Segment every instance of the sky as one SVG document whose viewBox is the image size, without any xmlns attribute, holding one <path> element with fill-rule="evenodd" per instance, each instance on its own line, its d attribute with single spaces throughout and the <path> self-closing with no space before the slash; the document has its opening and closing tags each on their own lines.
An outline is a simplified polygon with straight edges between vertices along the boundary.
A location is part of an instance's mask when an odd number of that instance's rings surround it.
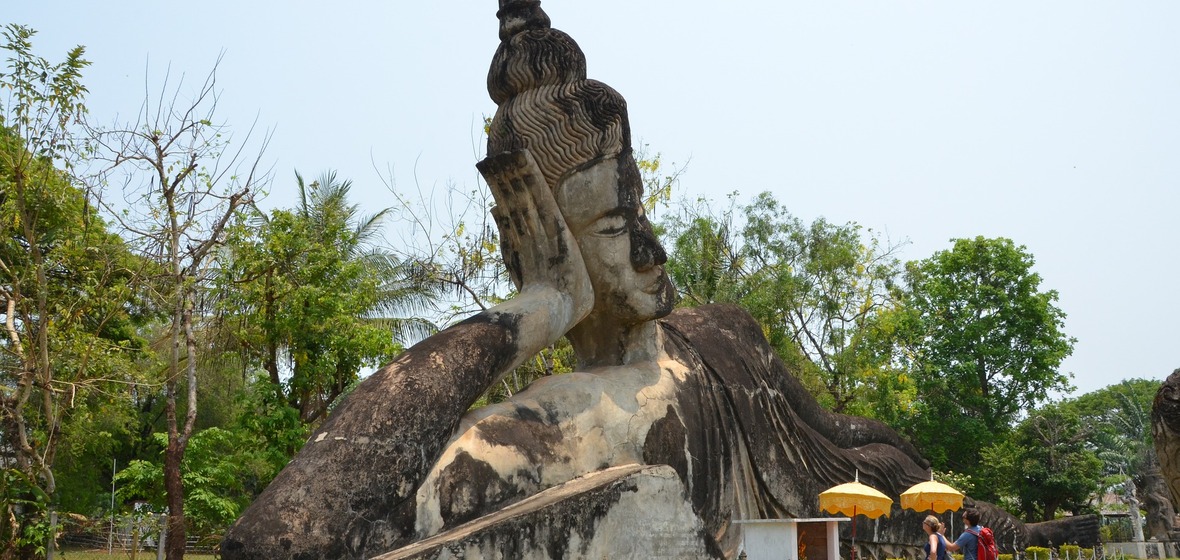
<svg viewBox="0 0 1180 560">
<path fill-rule="evenodd" d="M 802 220 L 854 221 L 905 245 L 901 258 L 918 260 L 951 246 L 950 239 L 980 236 L 1011 238 L 1034 256 L 1044 289 L 1057 290 L 1067 333 L 1078 341 L 1063 365 L 1080 394 L 1129 378 L 1163 379 L 1180 365 L 1180 77 L 1180 1 L 1015 1 L 973 2 L 860 0 L 719 2 L 655 0 L 544 0 L 554 26 L 572 35 L 587 55 L 589 77 L 609 84 L 627 98 L 633 138 L 661 156 L 665 166 L 685 166 L 676 196 L 717 200 L 736 190 L 741 201 L 768 190 Z M 195 88 L 217 64 L 218 118 L 229 125 L 238 144 L 255 124 L 253 142 L 271 134 L 263 160 L 275 170 L 267 204 L 293 205 L 296 169 L 310 179 L 329 169 L 354 182 L 353 197 L 369 213 L 395 204 L 384 178 L 400 192 L 432 194 L 480 187 L 474 164 L 483 157 L 482 120 L 496 111 L 485 89 L 487 67 L 498 42 L 494 0 L 415 2 L 152 2 L 8 1 L 0 12 L 0 21 L 34 27 L 34 52 L 58 61 L 72 45 L 85 45 L 92 64 L 84 73 L 91 118 L 103 123 L 132 117 L 144 99 L 145 83 L 156 87 L 166 72 Z"/>
</svg>

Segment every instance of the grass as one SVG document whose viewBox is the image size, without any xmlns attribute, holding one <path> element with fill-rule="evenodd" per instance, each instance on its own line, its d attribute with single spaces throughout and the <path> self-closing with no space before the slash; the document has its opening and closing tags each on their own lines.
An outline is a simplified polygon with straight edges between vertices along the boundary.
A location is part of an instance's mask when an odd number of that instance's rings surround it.
<svg viewBox="0 0 1180 560">
<path fill-rule="evenodd" d="M 117 550 L 110 554 L 104 550 L 100 551 L 86 550 L 59 550 L 54 557 L 66 560 L 127 560 L 132 557 L 130 551 Z M 214 560 L 215 556 L 210 554 L 205 554 L 185 553 L 185 560 Z M 145 550 L 137 553 L 136 560 L 154 560 L 157 558 L 155 550 Z"/>
</svg>

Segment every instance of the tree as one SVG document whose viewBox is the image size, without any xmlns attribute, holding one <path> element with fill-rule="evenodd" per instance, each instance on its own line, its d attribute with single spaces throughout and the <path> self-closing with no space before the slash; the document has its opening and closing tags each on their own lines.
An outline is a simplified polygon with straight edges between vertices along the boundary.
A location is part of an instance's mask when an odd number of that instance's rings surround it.
<svg viewBox="0 0 1180 560">
<path fill-rule="evenodd" d="M 658 230 L 670 254 L 665 267 L 678 290 L 682 305 L 692 307 L 710 303 L 739 301 L 744 294 L 744 281 L 748 267 L 742 252 L 740 228 L 735 224 L 736 200 L 737 193 L 730 193 L 728 206 L 719 212 L 711 211 L 708 201 L 701 199 L 694 204 L 681 204 L 680 213 L 658 223 Z"/>
<path fill-rule="evenodd" d="M 1159 466 L 1151 433 L 1150 411 L 1154 397 L 1159 388 L 1159 382 L 1142 379 L 1132 379 L 1094 391 L 1065 402 L 1061 405 L 1074 411 L 1085 425 L 1093 426 L 1090 443 L 1103 463 L 1104 484 L 1106 489 L 1118 490 L 1131 515 L 1133 531 L 1137 540 L 1144 540 L 1142 525 L 1139 520 L 1140 504 L 1147 510 L 1147 536 L 1164 540 L 1171 529 L 1175 511 Z"/>
<path fill-rule="evenodd" d="M 952 248 L 906 266 L 908 316 L 901 320 L 906 359 L 911 363 L 918 400 L 906 430 L 938 468 L 952 467 L 972 474 L 980 461 L 980 450 L 995 438 L 1005 437 L 1019 413 L 1035 409 L 1053 391 L 1068 391 L 1068 377 L 1057 368 L 1072 351 L 1074 340 L 1062 332 L 1065 315 L 1056 305 L 1057 291 L 1040 289 L 1041 277 L 1033 271 L 1033 256 L 1007 238 L 956 239 Z M 956 418 L 957 431 L 943 429 L 946 418 Z"/>
<path fill-rule="evenodd" d="M 308 184 L 296 173 L 299 207 L 245 216 L 231 229 L 226 249 L 219 258 L 219 313 L 235 345 L 241 349 L 248 364 L 262 366 L 280 402 L 297 410 L 302 423 L 317 423 L 341 395 L 356 381 L 363 367 L 377 367 L 391 360 L 404 346 L 436 329 L 429 321 L 402 313 L 419 313 L 432 306 L 444 288 L 414 260 L 401 260 L 375 244 L 388 209 L 364 217 L 348 199 L 352 182 L 338 180 L 333 171 Z"/>
<path fill-rule="evenodd" d="M 266 176 L 259 168 L 260 156 L 247 164 L 244 175 L 238 173 L 246 143 L 230 151 L 228 126 L 213 121 L 218 99 L 214 69 L 187 103 L 182 102 L 183 80 L 173 89 L 165 77 L 159 99 L 146 98 L 136 121 L 97 132 L 101 156 L 111 163 L 111 173 L 124 172 L 126 208 L 115 208 L 108 200 L 102 203 L 118 219 L 141 254 L 161 270 L 150 284 L 157 305 L 168 312 L 167 328 L 162 339 L 167 443 L 164 458 L 164 482 L 169 513 L 167 559 L 177 560 L 183 557 L 185 534 L 183 461 L 197 419 L 198 370 L 202 361 L 213 357 L 198 340 L 203 321 L 210 313 L 207 308 L 211 257 L 223 240 L 228 221 L 249 201 Z"/>
<path fill-rule="evenodd" d="M 786 361 L 804 364 L 805 382 L 823 403 L 838 412 L 872 414 L 869 395 L 891 378 L 889 345 L 883 345 L 879 317 L 892 303 L 892 289 L 901 269 L 895 253 L 901 247 L 882 240 L 855 223 L 835 225 L 820 217 L 808 226 L 792 215 L 768 193 L 762 193 L 748 205 L 738 208 L 743 219 L 740 228 L 735 223 L 734 204 L 718 215 L 697 206 L 662 224 L 672 249 L 667 267 L 686 305 L 722 302 L 741 303 L 764 327 L 770 342 Z"/>
<path fill-rule="evenodd" d="M 198 535 L 218 535 L 234 521 L 255 495 L 249 488 L 252 481 L 272 478 L 278 472 L 265 456 L 265 445 L 249 432 L 213 427 L 193 433 L 184 460 L 183 476 L 190 491 L 186 493 L 184 507 L 188 523 Z M 148 460 L 133 460 L 115 476 L 121 501 L 145 500 L 159 510 L 168 502 L 160 456 Z M 156 437 L 163 448 L 167 446 L 167 435 L 159 432 Z"/>
<path fill-rule="evenodd" d="M 1002 495 L 1005 491 L 1016 497 L 1016 502 L 1026 522 L 1054 520 L 1059 510 L 1081 513 L 1099 488 L 1102 463 L 1087 444 L 1090 432 L 1072 410 L 1055 405 L 1038 410 L 1019 424 L 1010 440 L 993 444 L 982 451 L 983 460 L 993 467 L 989 487 Z"/>
<path fill-rule="evenodd" d="M 45 550 L 50 534 L 46 514 L 59 498 L 55 463 L 63 441 L 72 441 L 71 432 L 114 387 L 136 380 L 129 363 L 144 346 L 136 331 L 144 315 L 131 283 L 139 267 L 120 238 L 110 232 L 72 172 L 88 148 L 79 129 L 85 110 L 81 71 L 88 65 L 82 47 L 73 48 L 59 64 L 32 54 L 33 30 L 12 24 L 3 29 L 4 49 L 9 55 L 7 68 L 0 78 L 0 200 L 0 313 L 3 317 L 4 335 L 0 340 L 0 426 L 5 502 L 0 534 L 0 557 L 30 557 Z"/>
</svg>

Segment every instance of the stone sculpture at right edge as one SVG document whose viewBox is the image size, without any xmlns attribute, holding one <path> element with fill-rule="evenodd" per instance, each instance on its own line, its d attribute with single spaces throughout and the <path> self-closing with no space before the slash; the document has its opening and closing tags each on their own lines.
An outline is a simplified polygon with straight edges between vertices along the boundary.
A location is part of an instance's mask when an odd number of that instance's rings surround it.
<svg viewBox="0 0 1180 560">
<path fill-rule="evenodd" d="M 1145 485 L 1149 488 L 1146 496 L 1139 497 L 1146 503 L 1148 512 L 1160 512 L 1158 519 L 1149 514 L 1147 522 L 1147 535 L 1164 535 L 1174 531 L 1174 518 L 1180 503 L 1180 369 L 1176 369 L 1162 384 L 1156 393 L 1151 414 L 1152 434 L 1159 470 L 1158 476 L 1144 477 L 1155 483 Z"/>
</svg>

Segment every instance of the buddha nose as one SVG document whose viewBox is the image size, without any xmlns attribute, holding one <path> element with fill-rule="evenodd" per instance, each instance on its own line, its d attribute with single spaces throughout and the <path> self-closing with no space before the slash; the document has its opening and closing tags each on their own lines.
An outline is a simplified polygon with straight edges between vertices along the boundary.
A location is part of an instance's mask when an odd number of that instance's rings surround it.
<svg viewBox="0 0 1180 560">
<path fill-rule="evenodd" d="M 668 260 L 664 249 L 649 227 L 640 227 L 632 230 L 631 236 L 631 252 L 630 257 L 633 267 L 639 271 L 645 271 L 655 266 L 662 265 Z"/>
</svg>

